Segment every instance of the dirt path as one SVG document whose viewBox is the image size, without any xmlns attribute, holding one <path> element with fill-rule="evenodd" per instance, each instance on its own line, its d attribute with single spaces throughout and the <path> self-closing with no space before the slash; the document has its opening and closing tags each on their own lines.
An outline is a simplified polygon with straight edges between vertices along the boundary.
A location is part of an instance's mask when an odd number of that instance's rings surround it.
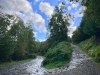
<svg viewBox="0 0 100 75">
<path fill-rule="evenodd" d="M 96 63 L 85 53 L 77 46 L 76 45 L 72 45 L 73 49 L 72 56 L 70 63 L 62 67 L 51 69 L 48 70 L 42 67 L 41 66 L 42 60 L 43 62 L 43 57 L 39 56 L 37 56 L 37 58 L 31 61 L 24 63 L 17 64 L 12 66 L 8 67 L 5 68 L 0 70 L 0 75 L 100 75 L 100 68 L 97 63 Z"/>
</svg>

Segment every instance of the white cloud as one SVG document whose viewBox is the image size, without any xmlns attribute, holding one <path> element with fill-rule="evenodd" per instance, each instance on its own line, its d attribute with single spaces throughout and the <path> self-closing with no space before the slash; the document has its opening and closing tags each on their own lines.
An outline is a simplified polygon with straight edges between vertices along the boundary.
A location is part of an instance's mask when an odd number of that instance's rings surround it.
<svg viewBox="0 0 100 75">
<path fill-rule="evenodd" d="M 71 9 L 73 12 L 74 13 L 70 13 L 73 17 L 74 20 L 78 18 L 78 17 L 82 18 L 84 14 L 84 12 L 86 9 L 86 7 L 85 6 L 81 6 L 81 1 L 83 0 L 79 0 L 79 2 L 75 2 L 75 1 L 70 2 L 69 0 L 65 0 L 65 1 L 68 6 L 67 8 L 69 12 Z M 69 20 L 70 26 L 68 27 L 69 33 L 68 31 L 68 36 L 72 37 L 73 33 L 72 35 L 73 31 L 75 31 L 77 27 L 78 26 L 73 26 L 75 25 L 73 20 Z"/>
<path fill-rule="evenodd" d="M 86 7 L 85 6 L 81 6 L 78 11 L 75 12 L 71 15 L 73 15 L 75 19 L 79 17 L 83 17 L 84 13 L 84 12 L 86 9 Z M 70 25 L 68 28 L 69 32 L 68 31 L 68 36 L 72 37 L 73 33 L 72 35 L 73 31 L 75 31 L 77 27 L 78 26 L 74 26 L 74 21 L 72 20 L 67 21 L 71 24 Z"/>
<path fill-rule="evenodd" d="M 39 2 L 41 0 L 35 0 L 35 2 Z"/>
<path fill-rule="evenodd" d="M 67 7 L 69 11 L 73 8 L 70 6 Z"/>
<path fill-rule="evenodd" d="M 84 12 L 86 9 L 86 7 L 85 6 L 81 6 L 78 11 L 77 11 L 74 13 L 73 14 L 75 18 L 79 17 L 83 17 L 84 13 Z"/>
<path fill-rule="evenodd" d="M 72 2 L 64 0 L 67 2 L 65 3 L 69 5 L 68 6 L 67 8 L 69 11 L 73 9 L 75 10 L 79 7 L 79 3 L 77 2 Z"/>
<path fill-rule="evenodd" d="M 31 5 L 28 1 L 29 0 L 9 0 L 11 1 L 7 0 L 2 0 L 1 2 L 0 0 L 0 4 L 3 8 L 3 10 L 1 10 L 5 13 L 12 14 L 14 13 L 21 17 L 24 21 L 24 22 L 28 22 L 26 21 L 31 20 L 33 22 L 35 29 L 41 32 L 46 32 L 47 31 L 45 25 L 45 21 L 40 14 L 34 12 Z"/>
<path fill-rule="evenodd" d="M 65 0 L 66 4 L 70 4 L 70 1 L 69 0 Z"/>
<path fill-rule="evenodd" d="M 11 1 L 6 0 L 2 0 L 1 2 L 0 0 L 0 5 L 3 6 L 6 11 L 24 11 L 26 13 L 31 12 L 29 11 L 33 11 L 32 10 L 30 3 L 26 0 L 9 0 Z"/>
<path fill-rule="evenodd" d="M 73 34 L 72 34 L 76 29 L 77 26 L 74 26 L 74 21 L 71 20 L 67 21 L 71 24 L 70 25 L 68 28 L 68 36 L 72 37 Z"/>
<path fill-rule="evenodd" d="M 43 42 L 47 40 L 45 39 L 37 39 L 39 40 L 35 40 L 38 41 Z"/>
<path fill-rule="evenodd" d="M 49 3 L 45 2 L 41 2 L 39 6 L 39 7 L 41 11 L 42 12 L 46 14 L 46 15 L 50 17 L 53 13 L 54 9 L 54 6 L 51 6 Z"/>
<path fill-rule="evenodd" d="M 35 2 L 40 2 L 45 0 L 35 0 Z"/>
<path fill-rule="evenodd" d="M 70 2 L 72 8 L 76 8 L 80 5 L 79 4 L 78 2 Z"/>
<path fill-rule="evenodd" d="M 34 26 L 36 30 L 39 30 L 39 32 L 43 32 L 41 31 L 46 32 L 47 32 L 45 25 L 45 21 L 42 17 L 42 16 L 36 13 L 34 13 L 33 16 L 34 16 L 33 19 Z"/>
<path fill-rule="evenodd" d="M 37 36 L 37 32 L 33 31 L 35 38 Z"/>
<path fill-rule="evenodd" d="M 34 5 L 39 2 L 45 1 L 43 0 L 35 0 L 34 3 Z"/>
</svg>

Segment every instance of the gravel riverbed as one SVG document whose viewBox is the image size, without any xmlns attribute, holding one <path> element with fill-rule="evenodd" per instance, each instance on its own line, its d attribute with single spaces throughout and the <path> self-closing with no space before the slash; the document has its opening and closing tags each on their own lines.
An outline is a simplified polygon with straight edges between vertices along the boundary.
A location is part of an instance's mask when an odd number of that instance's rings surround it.
<svg viewBox="0 0 100 75">
<path fill-rule="evenodd" d="M 75 45 L 71 45 L 73 46 L 73 50 L 71 62 L 70 61 L 69 66 L 66 71 L 61 72 L 56 74 L 47 74 L 50 75 L 100 75 L 100 67 L 97 63 L 92 60 L 92 58 L 91 58 L 85 53 L 77 46 Z"/>
<path fill-rule="evenodd" d="M 77 46 L 76 45 L 72 45 L 73 49 L 72 56 L 70 63 L 65 65 L 66 66 L 58 67 L 60 68 L 49 69 L 49 70 L 42 67 L 41 66 L 42 60 L 43 62 L 43 57 L 41 56 L 37 56 L 37 58 L 31 61 L 24 63 L 22 63 L 11 66 L 1 69 L 0 70 L 0 75 L 100 75 L 100 66 L 91 59 L 93 58 L 91 58 L 85 53 Z"/>
</svg>

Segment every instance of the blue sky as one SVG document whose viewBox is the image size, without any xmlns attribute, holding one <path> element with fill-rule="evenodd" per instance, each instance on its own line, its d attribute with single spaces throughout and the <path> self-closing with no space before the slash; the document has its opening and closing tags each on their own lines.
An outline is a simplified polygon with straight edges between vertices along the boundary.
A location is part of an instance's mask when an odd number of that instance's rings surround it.
<svg viewBox="0 0 100 75">
<path fill-rule="evenodd" d="M 4 7 L 5 9 L 6 10 L 1 10 L 6 13 L 11 14 L 15 13 L 22 18 L 25 23 L 27 23 L 28 20 L 31 20 L 32 22 L 32 27 L 34 30 L 35 38 L 40 41 L 42 41 L 46 40 L 47 36 L 47 31 L 48 33 L 46 26 L 47 28 L 48 22 L 48 21 L 53 13 L 54 13 L 54 6 L 57 5 L 57 4 L 59 0 L 10 0 L 11 1 L 6 0 L 2 0 L 1 2 L 0 0 L 0 5 Z M 80 5 L 80 3 L 70 2 L 68 1 L 70 0 L 61 0 L 59 1 L 63 1 L 65 3 L 69 13 L 74 16 L 74 19 L 73 20 L 69 20 L 70 25 L 69 28 L 68 26 L 69 30 L 68 34 L 71 38 L 72 34 L 72 33 L 80 23 L 83 15 L 83 14 L 82 10 L 83 12 L 86 8 L 85 7 Z"/>
</svg>

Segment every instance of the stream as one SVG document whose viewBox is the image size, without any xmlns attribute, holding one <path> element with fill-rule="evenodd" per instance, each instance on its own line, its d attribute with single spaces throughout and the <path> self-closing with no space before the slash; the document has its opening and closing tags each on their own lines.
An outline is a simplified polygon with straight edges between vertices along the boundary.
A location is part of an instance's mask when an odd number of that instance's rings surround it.
<svg viewBox="0 0 100 75">
<path fill-rule="evenodd" d="M 92 72 L 91 73 L 89 72 L 88 74 L 87 70 L 92 71 L 88 69 L 90 68 L 86 66 L 87 67 L 83 66 L 88 64 L 87 61 L 92 63 L 93 64 L 92 67 L 98 67 L 98 65 L 93 61 L 92 60 L 89 56 L 85 53 L 77 46 L 72 44 L 73 50 L 71 60 L 69 63 L 70 64 L 65 64 L 64 66 L 52 69 L 46 69 L 41 66 L 41 64 L 44 59 L 42 56 L 37 56 L 37 58 L 28 62 L 24 63 L 22 63 L 11 66 L 1 69 L 0 70 L 0 75 L 100 75 L 100 66 L 99 69 L 97 68 L 94 70 L 93 68 L 94 72 L 96 69 L 96 73 L 95 74 L 91 74 Z M 81 73 L 81 69 L 82 67 L 82 72 L 85 71 L 83 72 L 85 73 L 86 71 L 86 74 L 84 74 L 82 73 Z M 85 62 L 87 63 L 82 63 Z"/>
</svg>

